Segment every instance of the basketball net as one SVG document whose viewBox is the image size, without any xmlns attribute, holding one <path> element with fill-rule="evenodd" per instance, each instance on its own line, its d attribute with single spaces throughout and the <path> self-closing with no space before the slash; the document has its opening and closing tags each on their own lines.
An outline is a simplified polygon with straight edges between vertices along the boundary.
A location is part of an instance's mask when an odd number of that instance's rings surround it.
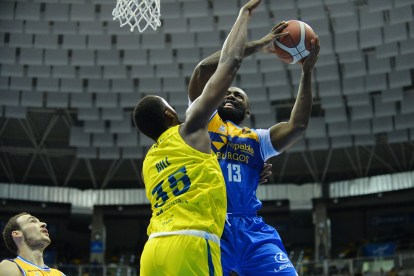
<svg viewBox="0 0 414 276">
<path fill-rule="evenodd" d="M 160 0 L 117 0 L 117 4 L 112 13 L 114 20 L 119 19 L 121 27 L 128 24 L 131 28 L 131 32 L 133 32 L 135 27 L 141 32 L 145 31 L 149 25 L 152 29 L 156 30 L 158 26 L 161 26 L 160 15 Z"/>
</svg>

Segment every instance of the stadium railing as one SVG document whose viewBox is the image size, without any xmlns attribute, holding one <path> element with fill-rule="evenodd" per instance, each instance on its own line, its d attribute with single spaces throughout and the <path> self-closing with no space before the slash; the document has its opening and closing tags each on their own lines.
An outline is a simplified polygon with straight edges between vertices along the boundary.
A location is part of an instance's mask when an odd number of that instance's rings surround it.
<svg viewBox="0 0 414 276">
<path fill-rule="evenodd" d="M 302 262 L 293 262 L 294 267 L 300 276 L 314 276 L 323 275 L 336 276 L 343 275 L 352 276 L 357 274 L 367 276 L 387 276 L 392 268 L 394 268 L 398 274 L 398 276 L 405 276 L 414 275 L 414 252 L 411 253 L 397 254 L 391 256 L 375 257 L 362 257 L 346 259 L 337 259 L 318 261 L 303 260 Z M 400 273 L 399 268 L 404 268 Z M 382 267 L 383 272 L 380 271 Z"/>
<path fill-rule="evenodd" d="M 58 265 L 53 267 L 63 272 L 67 276 L 82 276 L 86 275 L 91 276 L 136 276 L 140 273 L 135 269 L 128 266 L 121 266 L 107 265 L 103 266 L 91 265 Z"/>
</svg>

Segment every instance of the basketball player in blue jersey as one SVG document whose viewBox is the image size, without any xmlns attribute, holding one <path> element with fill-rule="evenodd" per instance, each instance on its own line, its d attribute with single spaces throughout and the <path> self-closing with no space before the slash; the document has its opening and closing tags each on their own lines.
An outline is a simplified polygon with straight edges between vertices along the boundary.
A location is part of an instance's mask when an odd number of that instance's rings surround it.
<svg viewBox="0 0 414 276">
<path fill-rule="evenodd" d="M 269 158 L 279 154 L 294 144 L 304 133 L 307 127 L 311 113 L 312 101 L 311 74 L 318 57 L 320 45 L 317 35 L 312 41 L 311 52 L 302 65 L 302 74 L 298 94 L 289 121 L 277 124 L 267 129 L 250 129 L 243 126 L 243 121 L 250 116 L 248 95 L 240 88 L 230 87 L 224 100 L 210 119 L 208 129 L 212 143 L 212 148 L 216 154 L 226 182 L 227 198 L 227 219 L 221 240 L 223 275 L 229 275 L 232 270 L 243 276 L 270 275 L 281 274 L 294 276 L 296 272 L 288 257 L 280 237 L 274 228 L 266 224 L 262 218 L 255 215 L 262 205 L 256 196 L 256 190 L 261 179 L 261 171 L 264 166 L 264 171 L 269 168 L 264 162 Z M 216 70 L 219 51 L 199 63 L 194 72 L 189 85 L 189 96 L 190 104 L 197 99 L 209 78 Z M 275 26 L 267 36 L 258 41 L 247 43 L 245 47 L 244 58 L 258 51 L 274 54 L 269 45 L 277 38 L 278 33 L 288 25 L 284 21 Z"/>
<path fill-rule="evenodd" d="M 12 252 L 18 256 L 15 258 L 10 260 L 6 259 L 0 263 L 0 276 L 64 276 L 64 274 L 58 270 L 49 268 L 44 264 L 43 257 L 43 251 L 51 242 L 48 232 L 46 228 L 46 223 L 40 221 L 35 217 L 27 213 L 20 213 L 9 220 L 3 231 L 3 235 L 7 248 Z"/>
<path fill-rule="evenodd" d="M 233 27 L 224 44 L 218 60 L 216 71 L 205 84 L 197 100 L 186 112 L 185 123 L 180 122 L 176 113 L 163 98 L 155 96 L 145 96 L 136 106 L 133 116 L 135 125 L 145 135 L 156 142 L 149 150 L 144 160 L 142 172 L 147 196 L 151 203 L 152 215 L 147 232 L 149 236 L 141 257 L 141 275 L 172 275 L 222 276 L 220 238 L 224 228 L 227 206 L 225 183 L 217 157 L 212 150 L 210 138 L 207 128 L 209 120 L 216 108 L 224 99 L 241 63 L 245 49 L 248 21 L 261 0 L 252 0 L 243 6 Z"/>
</svg>

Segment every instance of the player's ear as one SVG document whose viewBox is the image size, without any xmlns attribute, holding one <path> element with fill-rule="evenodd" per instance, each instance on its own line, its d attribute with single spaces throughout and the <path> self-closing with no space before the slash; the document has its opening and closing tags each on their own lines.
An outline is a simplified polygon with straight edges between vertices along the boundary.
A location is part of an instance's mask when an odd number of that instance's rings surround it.
<svg viewBox="0 0 414 276">
<path fill-rule="evenodd" d="M 165 111 L 165 115 L 166 117 L 171 119 L 175 117 L 174 116 L 170 110 L 166 109 Z"/>
<path fill-rule="evenodd" d="M 22 236 L 22 232 L 18 230 L 14 230 L 16 231 L 12 231 L 12 233 L 11 233 L 13 238 L 21 238 Z"/>
<path fill-rule="evenodd" d="M 250 112 L 248 109 L 245 114 L 245 119 L 246 119 L 250 117 Z"/>
</svg>

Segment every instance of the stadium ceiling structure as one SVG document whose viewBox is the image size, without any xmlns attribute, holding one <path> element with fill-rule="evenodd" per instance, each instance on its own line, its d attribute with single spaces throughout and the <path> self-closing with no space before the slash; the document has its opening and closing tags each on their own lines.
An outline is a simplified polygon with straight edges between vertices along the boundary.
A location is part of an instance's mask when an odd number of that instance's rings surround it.
<svg viewBox="0 0 414 276">
<path fill-rule="evenodd" d="M 220 49 L 237 16 L 240 6 L 246 1 L 161 0 L 162 26 L 155 31 L 148 29 L 143 33 L 131 33 L 128 27 L 121 28 L 111 15 L 116 2 L 107 0 L 24 0 L 20 1 L 0 1 L 0 182 L 64 186 L 88 189 L 143 187 L 141 176 L 142 161 L 152 141 L 138 133 L 132 122 L 132 109 L 144 95 L 155 94 L 166 98 L 183 118 L 187 106 L 187 86 L 192 73 L 198 62 Z M 414 93 L 413 80 L 414 58 L 414 39 L 413 0 L 381 0 L 363 1 L 341 0 L 266 0 L 261 4 L 250 21 L 248 29 L 248 41 L 262 39 L 279 21 L 297 19 L 307 22 L 321 39 L 320 56 L 313 73 L 313 110 L 307 133 L 292 148 L 268 161 L 274 165 L 269 183 L 289 183 L 328 182 L 380 174 L 414 170 Z M 288 119 L 295 100 L 301 73 L 301 65 L 286 65 L 275 56 L 258 52 L 244 60 L 234 84 L 246 91 L 250 98 L 252 115 L 245 125 L 264 129 Z"/>
</svg>

